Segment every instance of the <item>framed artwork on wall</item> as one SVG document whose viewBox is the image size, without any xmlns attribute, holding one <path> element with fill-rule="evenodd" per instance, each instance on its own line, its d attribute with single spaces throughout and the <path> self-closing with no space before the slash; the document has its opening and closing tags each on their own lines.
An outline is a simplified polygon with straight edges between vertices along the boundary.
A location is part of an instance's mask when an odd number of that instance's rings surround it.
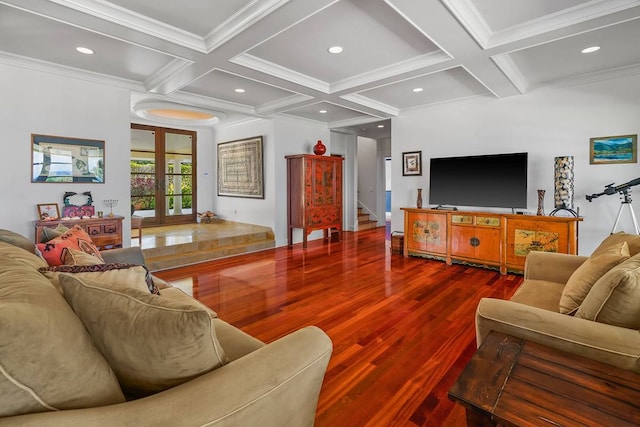
<svg viewBox="0 0 640 427">
<path fill-rule="evenodd" d="M 263 170 L 263 136 L 258 136 L 245 139 L 221 143 L 217 146 L 217 156 L 218 196 L 225 196 L 264 199 Z"/>
<path fill-rule="evenodd" d="M 32 134 L 32 163 L 31 182 L 36 183 L 104 183 L 105 178 L 104 171 L 104 155 L 105 142 L 100 140 L 94 140 L 45 135 Z"/>
<path fill-rule="evenodd" d="M 57 203 L 49 203 L 45 204 L 38 204 L 37 206 L 38 212 L 38 216 L 40 220 L 54 220 L 60 218 L 59 208 Z"/>
<path fill-rule="evenodd" d="M 422 164 L 421 151 L 414 151 L 412 152 L 402 152 L 403 172 L 403 176 L 422 176 Z"/>
<path fill-rule="evenodd" d="M 630 163 L 637 163 L 637 135 L 622 135 L 618 136 L 598 137 L 590 139 L 590 164 L 607 164 Z"/>
</svg>

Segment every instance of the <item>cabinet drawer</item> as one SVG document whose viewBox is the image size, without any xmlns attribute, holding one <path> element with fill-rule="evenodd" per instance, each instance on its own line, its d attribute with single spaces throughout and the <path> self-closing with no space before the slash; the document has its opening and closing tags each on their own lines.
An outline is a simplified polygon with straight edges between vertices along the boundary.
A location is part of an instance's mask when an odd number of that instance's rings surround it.
<svg viewBox="0 0 640 427">
<path fill-rule="evenodd" d="M 117 223 L 113 222 L 105 222 L 102 226 L 103 233 L 107 234 L 116 233 L 117 231 Z"/>
<path fill-rule="evenodd" d="M 455 224 L 473 224 L 473 216 L 469 215 L 452 215 L 451 218 L 451 222 Z"/>
<path fill-rule="evenodd" d="M 98 224 L 94 224 L 96 225 L 87 225 L 86 227 L 86 231 L 89 236 L 94 236 L 99 235 L 103 233 L 102 229 L 102 225 Z"/>
<path fill-rule="evenodd" d="M 477 216 L 476 219 L 476 225 L 481 226 L 499 227 L 501 224 L 500 218 L 496 217 Z"/>
</svg>

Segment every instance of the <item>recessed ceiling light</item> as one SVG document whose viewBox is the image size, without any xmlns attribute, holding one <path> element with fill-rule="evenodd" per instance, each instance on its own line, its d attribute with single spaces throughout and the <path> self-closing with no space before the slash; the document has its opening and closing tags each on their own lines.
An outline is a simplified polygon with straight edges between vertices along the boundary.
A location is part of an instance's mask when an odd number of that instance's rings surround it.
<svg viewBox="0 0 640 427">
<path fill-rule="evenodd" d="M 582 50 L 581 53 L 586 54 L 595 52 L 599 50 L 600 50 L 600 46 L 590 46 L 592 47 L 588 47 Z"/>
<path fill-rule="evenodd" d="M 376 126 L 379 128 L 384 128 L 385 126 L 381 124 Z"/>
<path fill-rule="evenodd" d="M 234 91 L 237 93 L 245 93 L 245 89 L 240 88 L 236 88 Z"/>
<path fill-rule="evenodd" d="M 89 55 L 94 54 L 94 51 L 91 49 L 84 47 L 77 47 L 76 50 L 81 53 Z"/>
<path fill-rule="evenodd" d="M 324 114 L 328 113 L 327 112 L 327 110 L 319 110 L 319 113 Z"/>
<path fill-rule="evenodd" d="M 343 48 L 340 46 L 333 46 L 329 48 L 328 47 L 328 52 L 334 54 L 338 54 L 343 52 Z"/>
<path fill-rule="evenodd" d="M 361 131 L 365 131 L 368 129 L 365 128 L 361 128 Z"/>
<path fill-rule="evenodd" d="M 412 91 L 416 93 L 424 91 L 423 90 L 423 88 L 419 87 L 415 88 Z"/>
</svg>

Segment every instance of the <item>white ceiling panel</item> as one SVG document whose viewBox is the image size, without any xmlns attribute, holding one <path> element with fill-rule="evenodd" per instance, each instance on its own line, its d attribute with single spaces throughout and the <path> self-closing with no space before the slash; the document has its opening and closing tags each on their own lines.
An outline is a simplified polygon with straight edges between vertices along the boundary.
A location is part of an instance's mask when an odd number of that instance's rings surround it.
<svg viewBox="0 0 640 427">
<path fill-rule="evenodd" d="M 451 69 L 398 82 L 359 93 L 368 98 L 402 109 L 409 108 L 479 95 L 484 95 L 490 92 L 464 69 L 460 67 Z M 413 89 L 423 89 L 417 92 Z"/>
<path fill-rule="evenodd" d="M 592 0 L 538 0 L 534 1 L 526 0 L 471 0 L 474 6 L 492 31 L 499 31 L 556 13 L 563 10 L 588 3 L 592 3 Z"/>
<path fill-rule="evenodd" d="M 164 54 L 127 43 L 73 26 L 0 4 L 0 51 L 37 59 L 79 69 L 142 82 L 150 75 L 169 63 L 174 58 Z M 75 48 L 80 46 L 88 47 L 96 52 L 92 55 L 79 54 Z"/>
<path fill-rule="evenodd" d="M 636 64 L 640 64 L 640 50 L 637 45 L 640 40 L 640 20 L 636 19 L 617 25 L 585 33 L 515 52 L 509 55 L 527 81 L 533 85 L 617 68 Z M 595 45 L 602 47 L 599 51 L 589 54 L 582 54 L 580 50 Z"/>
<path fill-rule="evenodd" d="M 219 70 L 214 70 L 183 88 L 184 91 L 223 100 L 256 107 L 295 95 L 295 93 L 260 82 Z M 236 92 L 235 89 L 241 89 L 245 91 L 241 93 Z"/>
<path fill-rule="evenodd" d="M 301 22 L 250 50 L 249 54 L 282 67 L 327 83 L 332 83 L 433 52 L 439 50 L 434 44 L 381 0 L 342 0 Z M 326 50 L 332 46 L 341 46 L 345 50 L 340 54 L 331 54 Z"/>
<path fill-rule="evenodd" d="M 313 104 L 302 107 L 289 110 L 285 112 L 286 114 L 325 123 L 337 122 L 359 118 L 361 117 L 370 119 L 370 117 L 358 111 L 357 111 L 327 102 L 320 102 L 322 103 Z M 319 111 L 326 111 L 326 113 L 322 113 Z"/>
<path fill-rule="evenodd" d="M 200 0 L 162 0 L 158 1 L 122 0 L 112 0 L 111 3 L 126 9 L 203 37 L 243 8 L 252 2 L 248 0 L 226 0 L 222 1 Z"/>
</svg>

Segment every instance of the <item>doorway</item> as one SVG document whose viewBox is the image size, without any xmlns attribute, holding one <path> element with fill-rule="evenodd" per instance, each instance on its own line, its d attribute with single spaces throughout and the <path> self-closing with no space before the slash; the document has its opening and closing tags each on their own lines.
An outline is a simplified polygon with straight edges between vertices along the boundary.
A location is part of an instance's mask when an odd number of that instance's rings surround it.
<svg viewBox="0 0 640 427">
<path fill-rule="evenodd" d="M 192 223 L 196 222 L 197 205 L 196 196 L 197 192 L 196 173 L 196 132 L 145 125 L 131 124 L 131 214 L 144 217 L 144 226 L 157 225 Z"/>
</svg>

